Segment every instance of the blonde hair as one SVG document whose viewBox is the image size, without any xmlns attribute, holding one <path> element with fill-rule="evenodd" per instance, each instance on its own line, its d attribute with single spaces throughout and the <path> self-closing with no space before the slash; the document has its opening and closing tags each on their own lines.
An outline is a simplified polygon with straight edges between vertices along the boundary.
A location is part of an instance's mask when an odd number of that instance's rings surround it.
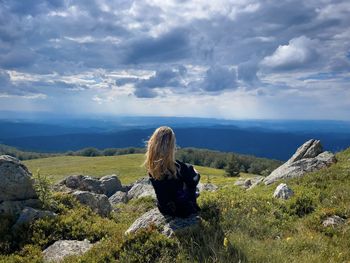
<svg viewBox="0 0 350 263">
<path fill-rule="evenodd" d="M 147 151 L 145 155 L 146 159 L 145 160 L 144 165 L 150 174 L 154 179 L 161 180 L 167 175 L 171 178 L 176 178 L 175 152 L 175 145 L 176 141 L 174 131 L 169 127 L 163 126 L 156 129 L 148 141 L 147 146 Z"/>
</svg>

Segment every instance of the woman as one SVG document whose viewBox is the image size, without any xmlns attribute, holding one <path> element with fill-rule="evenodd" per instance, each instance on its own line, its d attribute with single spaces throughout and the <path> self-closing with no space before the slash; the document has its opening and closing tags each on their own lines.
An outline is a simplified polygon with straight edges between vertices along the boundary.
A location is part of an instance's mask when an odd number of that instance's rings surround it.
<svg viewBox="0 0 350 263">
<path fill-rule="evenodd" d="M 175 134 L 171 128 L 163 126 L 158 128 L 149 139 L 147 147 L 146 158 L 144 165 L 148 171 L 149 176 L 157 197 L 157 205 L 161 213 L 165 215 L 181 217 L 186 217 L 200 210 L 196 202 L 197 195 L 196 192 L 196 187 L 200 179 L 200 175 L 191 165 L 175 160 Z"/>
</svg>

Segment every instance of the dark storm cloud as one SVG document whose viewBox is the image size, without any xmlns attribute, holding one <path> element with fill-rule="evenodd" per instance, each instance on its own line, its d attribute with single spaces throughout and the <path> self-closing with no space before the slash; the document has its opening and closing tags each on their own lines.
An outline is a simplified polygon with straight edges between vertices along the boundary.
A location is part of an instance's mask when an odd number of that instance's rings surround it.
<svg viewBox="0 0 350 263">
<path fill-rule="evenodd" d="M 146 38 L 138 39 L 130 43 L 129 44 L 124 62 L 127 64 L 152 63 L 161 63 L 175 61 L 179 61 L 185 58 L 189 58 L 191 54 L 191 50 L 189 45 L 188 32 L 185 30 L 177 29 L 165 34 L 160 36 L 156 38 Z"/>
<path fill-rule="evenodd" d="M 233 89 L 237 87 L 237 83 L 236 70 L 234 69 L 230 69 L 226 67 L 218 66 L 212 66 L 207 70 L 204 78 L 199 86 L 205 91 L 210 92 L 216 92 L 221 91 L 227 89 Z"/>
</svg>

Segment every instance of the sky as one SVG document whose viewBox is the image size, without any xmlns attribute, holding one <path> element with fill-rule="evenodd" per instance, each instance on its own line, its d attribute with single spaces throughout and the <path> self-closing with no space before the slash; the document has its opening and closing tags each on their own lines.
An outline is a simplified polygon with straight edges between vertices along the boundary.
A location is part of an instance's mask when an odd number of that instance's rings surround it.
<svg viewBox="0 0 350 263">
<path fill-rule="evenodd" d="M 10 111 L 22 113 L 39 112 L 79 116 L 105 115 L 210 117 L 232 119 L 313 119 L 350 120 L 350 2 L 333 0 L 283 1 L 224 0 L 208 1 L 163 0 L 121 1 L 103 0 L 27 0 L 23 1 L 0 0 L 0 111 Z"/>
</svg>

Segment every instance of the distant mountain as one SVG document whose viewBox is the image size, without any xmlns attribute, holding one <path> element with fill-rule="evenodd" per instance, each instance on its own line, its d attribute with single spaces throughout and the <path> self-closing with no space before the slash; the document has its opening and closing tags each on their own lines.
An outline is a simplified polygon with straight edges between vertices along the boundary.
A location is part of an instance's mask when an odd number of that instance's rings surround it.
<svg viewBox="0 0 350 263">
<path fill-rule="evenodd" d="M 320 139 L 326 150 L 339 151 L 350 146 L 350 136 L 345 133 L 318 133 L 314 132 L 306 133 L 290 133 L 286 132 L 255 128 L 239 128 L 232 126 L 219 126 L 208 127 L 204 126 L 202 127 L 186 127 L 182 128 L 178 127 L 174 128 L 177 138 L 177 144 L 181 147 L 191 147 L 204 148 L 223 151 L 229 151 L 282 160 L 287 160 L 294 151 L 295 153 L 296 148 L 310 138 L 315 138 Z M 86 147 L 95 147 L 101 149 L 112 147 L 118 148 L 125 147 L 143 147 L 145 142 L 155 129 L 153 128 L 136 128 L 138 129 L 122 130 L 116 132 L 82 133 L 77 133 L 54 135 L 28 136 L 22 137 L 5 138 L 1 139 L 1 143 L 17 147 L 24 150 L 51 152 L 61 152 L 71 150 L 77 150 Z"/>
</svg>

